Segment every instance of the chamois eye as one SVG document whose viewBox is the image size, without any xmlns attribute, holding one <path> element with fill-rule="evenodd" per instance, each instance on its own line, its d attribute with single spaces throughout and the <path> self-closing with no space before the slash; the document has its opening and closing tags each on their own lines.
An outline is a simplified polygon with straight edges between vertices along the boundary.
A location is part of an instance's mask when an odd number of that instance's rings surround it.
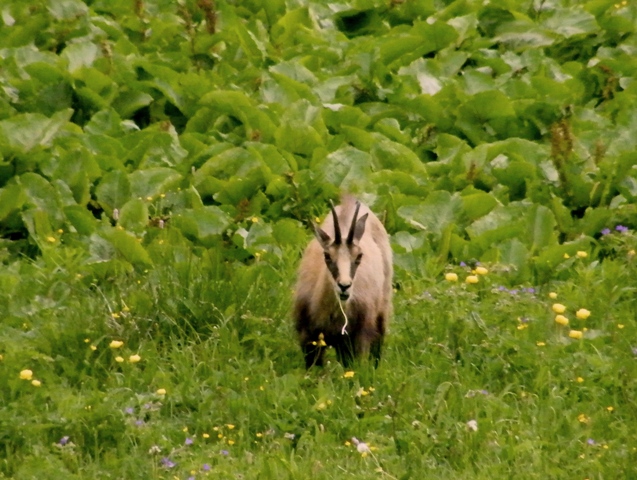
<svg viewBox="0 0 637 480">
<path fill-rule="evenodd" d="M 331 257 L 329 253 L 328 252 L 324 252 L 324 258 L 326 262 L 331 262 Z"/>
<path fill-rule="evenodd" d="M 363 255 L 361 252 L 360 254 L 358 254 L 355 260 L 355 262 L 357 265 L 360 264 L 362 259 Z"/>
</svg>

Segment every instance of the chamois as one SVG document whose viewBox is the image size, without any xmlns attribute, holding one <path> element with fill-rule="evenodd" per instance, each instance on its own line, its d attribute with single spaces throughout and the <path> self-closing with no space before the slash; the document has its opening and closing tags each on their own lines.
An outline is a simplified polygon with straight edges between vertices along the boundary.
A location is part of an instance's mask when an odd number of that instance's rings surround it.
<svg viewBox="0 0 637 480">
<path fill-rule="evenodd" d="M 313 224 L 315 236 L 306 248 L 300 265 L 294 300 L 294 314 L 299 341 L 305 358 L 306 368 L 323 365 L 323 356 L 326 346 L 334 346 L 339 362 L 348 367 L 355 358 L 372 356 L 377 367 L 379 361 L 385 332 L 391 311 L 392 281 L 393 272 L 392 253 L 387 233 L 383 225 L 370 209 L 350 196 L 345 196 L 339 206 L 331 205 L 331 213 L 320 227 Z M 347 236 L 343 238 L 341 231 L 347 231 Z"/>
</svg>

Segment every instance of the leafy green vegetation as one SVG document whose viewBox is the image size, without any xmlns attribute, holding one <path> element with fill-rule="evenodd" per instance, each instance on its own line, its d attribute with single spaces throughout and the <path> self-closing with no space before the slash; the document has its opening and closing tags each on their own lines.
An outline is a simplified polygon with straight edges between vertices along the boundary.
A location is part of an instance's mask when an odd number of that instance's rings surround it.
<svg viewBox="0 0 637 480">
<path fill-rule="evenodd" d="M 399 478 L 629 478 L 637 473 L 635 273 L 637 174 L 636 6 L 629 2 L 550 0 L 516 1 L 410 0 L 268 1 L 7 0 L 0 7 L 0 383 L 0 478 Z M 291 290 L 300 253 L 310 237 L 308 226 L 342 190 L 354 193 L 380 215 L 390 232 L 395 256 L 395 313 L 379 369 L 364 364 L 346 373 L 334 360 L 324 369 L 305 372 L 289 319 Z"/>
</svg>

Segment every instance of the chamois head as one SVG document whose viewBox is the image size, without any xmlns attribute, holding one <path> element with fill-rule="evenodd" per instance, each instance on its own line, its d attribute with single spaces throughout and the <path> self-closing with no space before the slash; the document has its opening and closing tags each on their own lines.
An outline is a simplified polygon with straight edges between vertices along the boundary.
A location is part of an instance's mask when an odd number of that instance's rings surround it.
<svg viewBox="0 0 637 480">
<path fill-rule="evenodd" d="M 351 287 L 358 267 L 363 259 L 363 252 L 359 246 L 359 242 L 365 231 L 366 221 L 368 217 L 368 213 L 357 219 L 360 203 L 356 201 L 356 208 L 344 243 L 343 242 L 339 220 L 333 204 L 331 204 L 331 210 L 334 226 L 334 238 L 315 224 L 314 229 L 316 237 L 324 252 L 325 263 L 333 281 L 334 290 L 341 300 L 345 301 L 349 299 L 352 293 Z"/>
</svg>

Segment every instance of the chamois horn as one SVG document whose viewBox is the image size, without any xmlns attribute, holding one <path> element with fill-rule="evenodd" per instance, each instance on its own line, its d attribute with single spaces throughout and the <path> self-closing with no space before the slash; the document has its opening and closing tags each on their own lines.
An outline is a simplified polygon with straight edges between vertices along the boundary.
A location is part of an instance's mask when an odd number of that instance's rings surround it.
<svg viewBox="0 0 637 480">
<path fill-rule="evenodd" d="M 347 240 L 347 245 L 351 245 L 353 242 L 358 214 L 360 207 L 360 202 L 357 201 L 351 225 L 348 233 Z"/>
<path fill-rule="evenodd" d="M 342 243 L 342 240 L 340 228 L 338 219 L 333 202 L 330 200 L 331 211 L 332 213 L 334 225 L 335 238 L 334 239 L 334 244 L 339 245 Z"/>
</svg>

